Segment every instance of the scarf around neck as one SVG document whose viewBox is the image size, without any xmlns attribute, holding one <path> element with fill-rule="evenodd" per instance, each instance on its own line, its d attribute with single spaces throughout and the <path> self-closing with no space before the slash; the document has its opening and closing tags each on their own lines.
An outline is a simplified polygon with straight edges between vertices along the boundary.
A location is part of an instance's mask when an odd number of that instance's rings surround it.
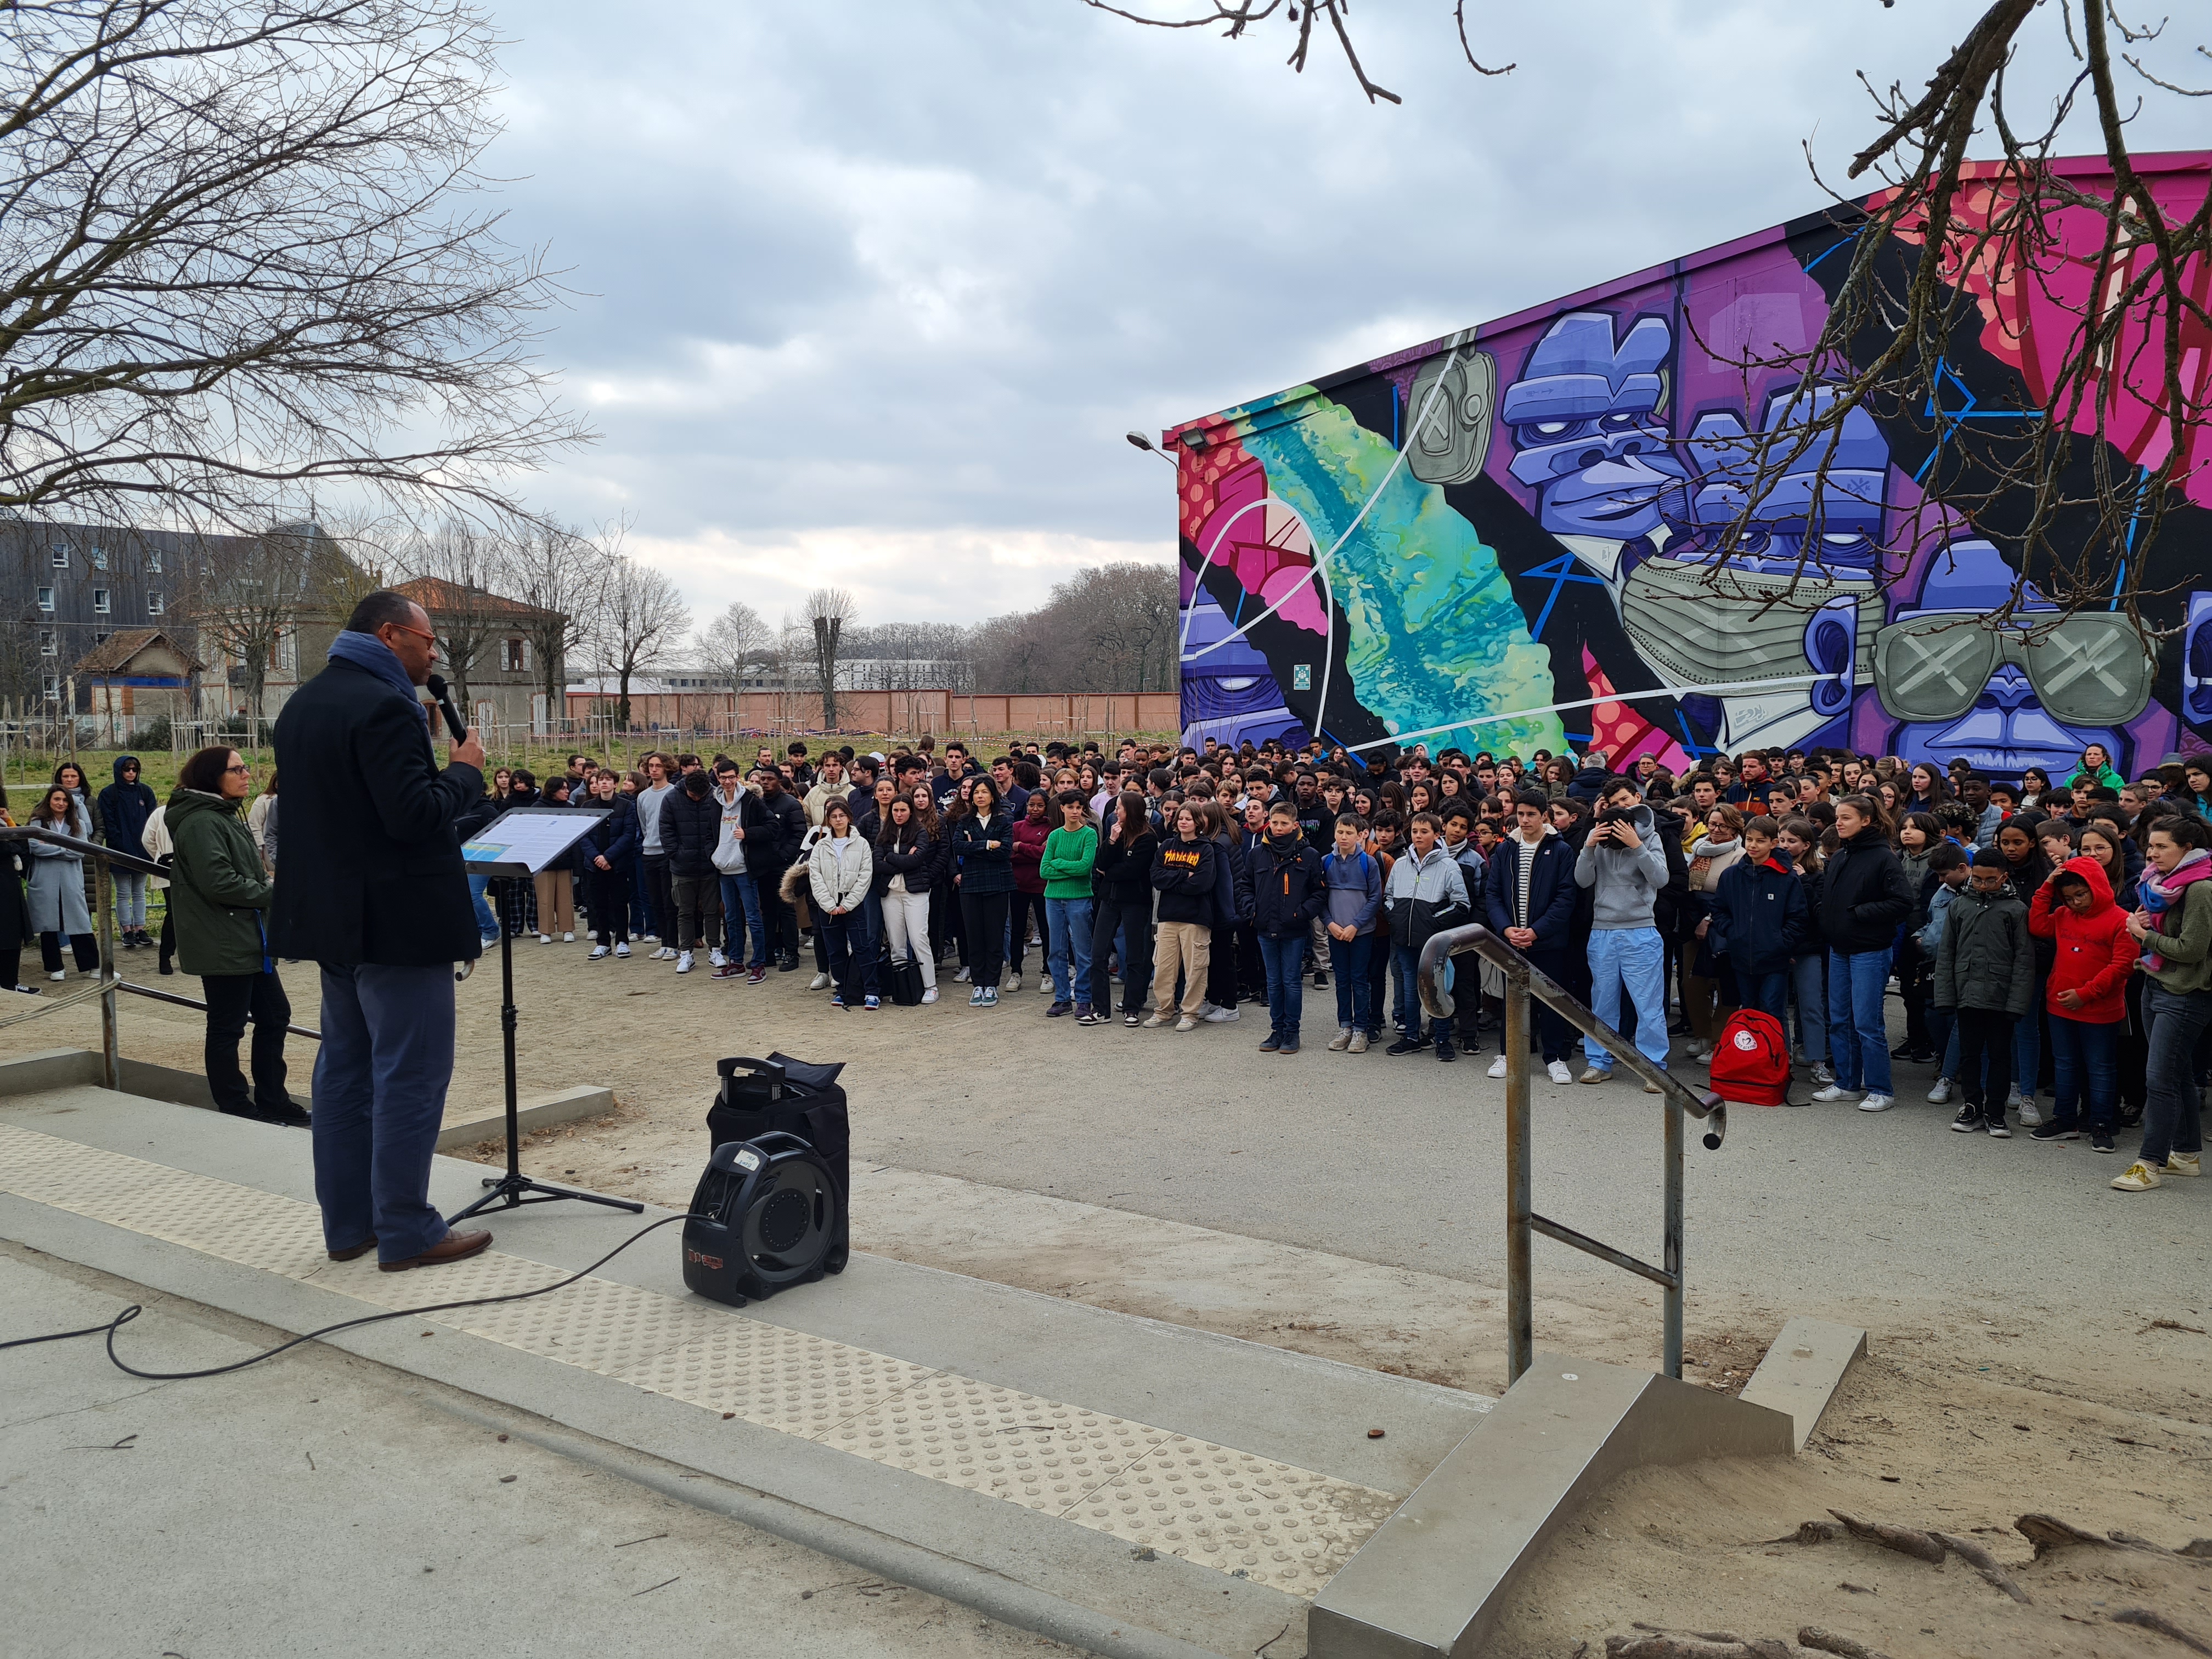
<svg viewBox="0 0 2212 1659">
<path fill-rule="evenodd" d="M 2138 896 L 2143 908 L 2152 915 L 2154 932 L 2165 933 L 2164 914 L 2184 896 L 2185 887 L 2212 877 L 2212 854 L 2200 848 L 2192 851 L 2174 871 L 2161 878 L 2147 869 L 2138 881 Z M 2165 966 L 2161 954 L 2146 948 L 2138 958 L 2145 972 L 2156 973 Z"/>
<path fill-rule="evenodd" d="M 340 631 L 329 648 L 327 656 L 330 660 L 343 660 L 363 668 L 414 704 L 428 721 L 429 707 L 421 702 L 417 690 L 394 653 L 373 635 L 349 631 Z"/>
</svg>

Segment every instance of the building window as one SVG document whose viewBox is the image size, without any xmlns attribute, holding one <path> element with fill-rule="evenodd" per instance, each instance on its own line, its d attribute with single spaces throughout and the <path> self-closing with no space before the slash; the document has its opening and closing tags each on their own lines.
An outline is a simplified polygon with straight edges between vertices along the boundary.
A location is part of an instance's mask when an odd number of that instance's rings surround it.
<svg viewBox="0 0 2212 1659">
<path fill-rule="evenodd" d="M 40 586 L 38 589 L 38 607 L 41 611 L 52 612 L 55 609 L 54 589 L 50 586 Z"/>
<path fill-rule="evenodd" d="M 526 665 L 525 641 L 518 638 L 511 638 L 505 641 L 503 665 L 506 671 L 517 672 L 525 671 Z"/>
<path fill-rule="evenodd" d="M 56 629 L 44 629 L 38 631 L 40 654 L 46 656 L 58 655 Z"/>
<path fill-rule="evenodd" d="M 96 614 L 107 614 L 111 611 L 110 590 L 104 588 L 97 588 L 93 591 L 93 608 Z"/>
<path fill-rule="evenodd" d="M 163 596 L 158 592 L 149 592 L 147 599 L 148 615 L 152 616 L 163 615 L 164 608 Z"/>
<path fill-rule="evenodd" d="M 58 675 L 50 674 L 42 677 L 42 689 L 44 698 L 48 702 L 58 701 L 60 691 L 60 678 Z"/>
<path fill-rule="evenodd" d="M 52 568 L 59 569 L 67 569 L 70 568 L 70 556 L 69 547 L 65 544 L 54 544 L 51 550 L 51 561 Z"/>
<path fill-rule="evenodd" d="M 108 568 L 108 556 L 105 548 L 94 547 L 90 550 L 91 566 L 93 569 L 103 571 Z"/>
<path fill-rule="evenodd" d="M 94 638 L 95 647 L 105 643 L 112 636 L 107 632 L 95 632 Z"/>
<path fill-rule="evenodd" d="M 161 556 L 158 550 L 149 550 L 147 557 L 146 567 L 149 574 L 162 574 L 163 568 Z"/>
</svg>

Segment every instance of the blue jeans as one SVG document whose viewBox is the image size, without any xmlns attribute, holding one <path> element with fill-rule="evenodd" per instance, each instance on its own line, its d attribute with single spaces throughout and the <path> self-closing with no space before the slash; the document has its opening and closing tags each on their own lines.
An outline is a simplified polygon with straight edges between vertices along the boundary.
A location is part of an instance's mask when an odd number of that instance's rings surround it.
<svg viewBox="0 0 2212 1659">
<path fill-rule="evenodd" d="M 750 872 L 723 873 L 720 879 L 726 958 L 735 964 L 744 952 L 746 932 L 750 933 L 752 953 L 749 966 L 758 968 L 766 966 L 771 945 L 765 930 L 757 882 Z"/>
<path fill-rule="evenodd" d="M 321 1045 L 313 1072 L 312 1142 L 316 1189 L 328 1249 L 349 1249 L 374 1236 L 382 1261 L 410 1260 L 440 1242 L 449 1230 L 426 1193 L 455 1053 L 455 983 L 449 963 L 424 967 L 321 967 Z"/>
<path fill-rule="evenodd" d="M 2024 1097 L 2035 1093 L 2040 1066 L 2040 1036 L 2039 1019 L 2045 994 L 2045 976 L 2036 975 L 2030 1011 L 2016 1019 L 2013 1036 L 2012 1080 Z"/>
<path fill-rule="evenodd" d="M 2170 1152 L 2198 1153 L 2202 1149 L 2202 1102 L 2196 1081 L 2194 1054 L 2199 1038 L 2212 1018 L 2212 992 L 2173 993 L 2154 981 L 2144 988 L 2142 1004 L 2148 1032 L 2147 1097 L 2142 1136 L 2136 1158 L 2155 1169 L 2162 1167 Z"/>
<path fill-rule="evenodd" d="M 1890 951 L 1885 948 L 1855 953 L 1830 951 L 1828 961 L 1828 1036 L 1832 1061 L 1838 1087 L 1887 1095 L 1893 1092 L 1883 999 L 1889 972 Z"/>
<path fill-rule="evenodd" d="M 1814 954 L 1795 959 L 1790 970 L 1791 982 L 1796 994 L 1801 1039 L 1808 1063 L 1824 1064 L 1829 1058 L 1825 981 L 1826 955 Z"/>
<path fill-rule="evenodd" d="M 1390 946 L 1390 962 L 1395 989 L 1398 1030 L 1411 1041 L 1418 1044 L 1426 1040 L 1424 1011 L 1418 993 L 1418 972 L 1420 948 L 1399 945 L 1393 942 Z M 1435 1030 L 1440 1035 L 1448 1035 L 1448 1027 L 1437 1021 Z"/>
<path fill-rule="evenodd" d="M 1340 1028 L 1364 1032 L 1371 1028 L 1372 1021 L 1370 961 L 1376 935 L 1371 933 L 1355 936 L 1351 941 L 1330 939 L 1330 966 L 1335 976 L 1337 1019 Z"/>
<path fill-rule="evenodd" d="M 1587 957 L 1592 977 L 1592 1008 L 1602 1024 L 1618 1030 L 1624 988 L 1637 1013 L 1636 1048 L 1661 1070 L 1666 1070 L 1668 1048 L 1664 992 L 1665 952 L 1663 940 L 1655 927 L 1594 929 L 1587 943 Z M 1589 1068 L 1611 1070 L 1612 1054 L 1595 1039 L 1584 1036 L 1584 1057 Z M 1479 994 L 1479 985 L 1469 989 Z"/>
<path fill-rule="evenodd" d="M 2092 1023 L 2049 1014 L 2054 1066 L 2056 1107 L 2051 1121 L 2071 1129 L 2086 1115 L 2094 1131 L 2111 1134 L 2116 1125 L 2118 1097 L 2117 1042 L 2126 1022 Z"/>
<path fill-rule="evenodd" d="M 1281 1039 L 1297 1040 L 1302 1019 L 1303 979 L 1306 933 L 1303 925 L 1297 934 L 1281 939 L 1261 935 L 1257 941 L 1264 968 L 1271 1034 Z"/>
<path fill-rule="evenodd" d="M 829 968 L 837 995 L 849 1004 L 877 993 L 875 955 L 870 946 L 865 919 L 857 909 L 838 916 L 818 909 L 816 913 L 817 938 L 826 944 Z"/>
<path fill-rule="evenodd" d="M 118 928 L 129 931 L 143 931 L 146 926 L 147 878 L 143 874 L 116 870 L 112 876 L 114 902 L 113 923 Z"/>
<path fill-rule="evenodd" d="M 476 919 L 481 937 L 490 938 L 499 935 L 501 931 L 501 926 L 485 896 L 490 877 L 471 874 L 467 878 Z"/>
<path fill-rule="evenodd" d="M 1938 1056 L 1937 1074 L 1939 1078 L 1957 1081 L 1960 1060 L 1960 1046 L 1956 1024 L 1956 1010 L 1936 1007 L 1931 1000 L 1927 1012 L 1931 1046 Z"/>
<path fill-rule="evenodd" d="M 1784 1025 L 1785 1037 L 1788 1030 L 1787 1002 L 1792 972 L 1753 973 L 1739 969 L 1736 976 L 1741 1007 L 1766 1012 Z"/>
<path fill-rule="evenodd" d="M 1068 899 L 1047 898 L 1046 908 L 1048 963 L 1056 1004 L 1073 1002 L 1079 991 L 1087 1004 L 1090 996 L 1094 900 L 1085 898 Z"/>
</svg>

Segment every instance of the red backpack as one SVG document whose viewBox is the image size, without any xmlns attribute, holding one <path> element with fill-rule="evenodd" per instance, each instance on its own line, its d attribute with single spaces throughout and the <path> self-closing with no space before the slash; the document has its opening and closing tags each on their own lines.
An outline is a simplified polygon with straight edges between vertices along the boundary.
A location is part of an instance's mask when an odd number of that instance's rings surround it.
<svg viewBox="0 0 2212 1659">
<path fill-rule="evenodd" d="M 1729 1102 L 1770 1107 L 1785 1104 L 1792 1067 L 1786 1036 L 1781 1023 L 1768 1012 L 1745 1008 L 1730 1016 L 1721 1031 L 1710 1061 L 1711 1089 Z"/>
</svg>

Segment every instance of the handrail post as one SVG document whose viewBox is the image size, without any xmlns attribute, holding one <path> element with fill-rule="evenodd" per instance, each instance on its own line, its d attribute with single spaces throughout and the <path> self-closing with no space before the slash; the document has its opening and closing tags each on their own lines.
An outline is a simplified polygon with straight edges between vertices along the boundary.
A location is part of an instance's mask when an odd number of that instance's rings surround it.
<svg viewBox="0 0 2212 1659">
<path fill-rule="evenodd" d="M 1508 1168 L 1507 1325 L 1509 1385 L 1520 1378 L 1533 1364 L 1532 1176 L 1530 1136 L 1531 1003 L 1528 971 L 1525 963 L 1506 969 L 1504 1037 L 1506 1061 L 1506 1154 Z"/>
<path fill-rule="evenodd" d="M 112 934 L 113 903 L 113 873 L 102 860 L 94 860 L 94 881 L 97 916 L 99 967 L 101 981 L 102 1054 L 101 1058 L 103 1086 L 112 1091 L 119 1090 L 119 1042 Z"/>
<path fill-rule="evenodd" d="M 1663 1374 L 1679 1380 L 1681 1375 L 1685 1299 L 1683 1262 L 1685 1195 L 1685 1115 L 1680 1105 L 1670 1097 L 1664 1104 L 1664 1231 L 1662 1267 L 1670 1279 L 1663 1291 Z"/>
</svg>

